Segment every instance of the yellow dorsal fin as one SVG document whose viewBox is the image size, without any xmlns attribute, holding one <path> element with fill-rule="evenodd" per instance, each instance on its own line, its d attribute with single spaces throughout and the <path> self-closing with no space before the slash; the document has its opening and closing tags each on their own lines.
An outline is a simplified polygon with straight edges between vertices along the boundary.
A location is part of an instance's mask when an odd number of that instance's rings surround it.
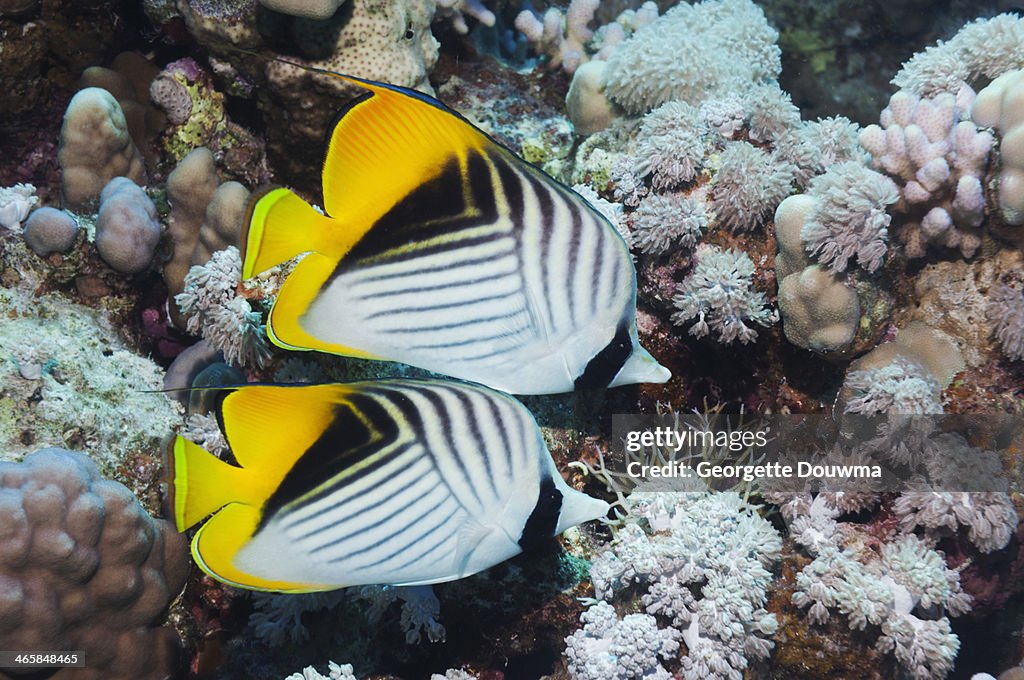
<svg viewBox="0 0 1024 680">
<path fill-rule="evenodd" d="M 268 580 L 242 571 L 233 564 L 235 557 L 245 544 L 254 534 L 259 524 L 260 516 L 259 510 L 253 507 L 235 503 L 224 508 L 198 530 L 192 541 L 191 550 L 196 563 L 204 572 L 221 581 L 234 586 L 257 590 L 276 592 L 310 592 L 327 589 L 323 586 Z"/>
<path fill-rule="evenodd" d="M 329 74 L 367 89 L 371 93 L 352 102 L 341 114 L 330 136 L 322 177 L 325 209 L 328 214 L 362 235 L 384 214 L 415 188 L 440 174 L 445 164 L 455 159 L 463 166 L 469 149 L 481 149 L 494 143 L 459 115 L 436 100 L 416 91 L 340 74 Z"/>
<path fill-rule="evenodd" d="M 297 195 L 285 188 L 274 188 L 253 196 L 250 200 L 247 219 L 243 224 L 243 230 L 239 240 L 243 265 L 242 278 L 246 279 L 290 259 L 303 252 L 314 251 L 336 256 L 338 249 L 343 254 L 353 244 L 343 241 L 347 232 L 329 218 L 318 212 Z"/>
<path fill-rule="evenodd" d="M 319 385 L 252 385 L 240 388 L 226 397 L 221 404 L 221 416 L 227 440 L 235 457 L 241 466 L 256 473 L 275 489 L 295 463 L 329 426 L 335 417 L 335 408 L 351 392 L 351 388 L 337 384 Z"/>
</svg>

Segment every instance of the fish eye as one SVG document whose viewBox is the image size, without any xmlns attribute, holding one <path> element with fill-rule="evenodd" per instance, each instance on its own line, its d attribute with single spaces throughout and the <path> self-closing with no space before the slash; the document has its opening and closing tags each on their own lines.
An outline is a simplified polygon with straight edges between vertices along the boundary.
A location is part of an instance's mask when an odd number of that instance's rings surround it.
<svg viewBox="0 0 1024 680">
<path fill-rule="evenodd" d="M 407 24 L 404 35 L 404 38 L 411 41 L 415 36 L 415 33 L 412 26 L 411 22 L 407 22 Z"/>
</svg>

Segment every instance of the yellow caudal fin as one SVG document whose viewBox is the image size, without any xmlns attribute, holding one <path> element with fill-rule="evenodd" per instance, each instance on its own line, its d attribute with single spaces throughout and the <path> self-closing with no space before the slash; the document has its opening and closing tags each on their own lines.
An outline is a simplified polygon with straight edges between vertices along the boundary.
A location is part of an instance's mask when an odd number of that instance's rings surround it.
<svg viewBox="0 0 1024 680">
<path fill-rule="evenodd" d="M 245 279 L 286 261 L 301 253 L 310 251 L 323 252 L 337 257 L 347 251 L 352 245 L 346 241 L 347 230 L 333 220 L 317 211 L 297 195 L 285 188 L 275 188 L 255 195 L 250 200 L 247 219 L 243 224 L 240 242 L 243 267 L 242 278 Z"/>
<path fill-rule="evenodd" d="M 235 559 L 239 552 L 256 532 L 260 521 L 259 509 L 240 504 L 232 504 L 224 508 L 198 530 L 191 543 L 191 551 L 198 566 L 211 577 L 233 586 L 249 589 L 274 592 L 309 592 L 326 589 L 322 586 L 269 580 L 240 570 L 235 564 Z"/>
<path fill-rule="evenodd" d="M 176 528 L 182 532 L 227 504 L 244 499 L 239 496 L 246 484 L 246 472 L 219 459 L 192 442 L 178 436 L 171 445 L 168 458 L 170 466 L 170 492 Z"/>
<path fill-rule="evenodd" d="M 463 118 L 436 100 L 416 91 L 339 74 L 330 74 L 370 90 L 370 94 L 356 100 L 343 110 L 331 134 L 324 163 L 322 180 L 325 209 L 328 214 L 349 225 L 364 225 L 354 229 L 362 235 L 390 209 L 417 187 L 440 174 L 445 165 L 453 161 L 464 164 L 469 149 L 481 149 L 494 142 Z"/>
</svg>

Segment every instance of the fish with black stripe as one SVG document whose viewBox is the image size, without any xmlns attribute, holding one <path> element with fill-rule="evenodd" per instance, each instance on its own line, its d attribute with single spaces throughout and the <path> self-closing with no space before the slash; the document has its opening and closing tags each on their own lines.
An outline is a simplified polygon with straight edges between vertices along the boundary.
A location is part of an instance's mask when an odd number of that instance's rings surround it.
<svg viewBox="0 0 1024 680">
<path fill-rule="evenodd" d="M 636 326 L 636 275 L 627 246 L 616 230 L 585 199 L 510 152 L 439 101 L 412 90 L 338 74 L 330 74 L 368 90 L 343 110 L 329 137 L 322 174 L 324 215 L 287 189 L 277 188 L 255 195 L 241 241 L 245 279 L 307 252 L 281 287 L 269 318 L 268 334 L 281 347 L 400 362 L 518 394 L 540 394 L 667 380 L 671 375 L 639 344 Z"/>
<path fill-rule="evenodd" d="M 514 398 L 479 385 L 439 380 L 388 380 L 359 383 L 312 385 L 253 385 L 227 389 L 216 411 L 237 465 L 219 459 L 179 436 L 171 446 L 171 502 L 178 531 L 184 531 L 213 514 L 196 532 L 191 545 L 196 563 L 212 577 L 238 587 L 279 592 L 309 592 L 363 584 L 415 585 L 450 581 L 484 570 L 576 524 L 606 515 L 609 505 L 568 487 L 557 471 L 531 413 Z"/>
</svg>

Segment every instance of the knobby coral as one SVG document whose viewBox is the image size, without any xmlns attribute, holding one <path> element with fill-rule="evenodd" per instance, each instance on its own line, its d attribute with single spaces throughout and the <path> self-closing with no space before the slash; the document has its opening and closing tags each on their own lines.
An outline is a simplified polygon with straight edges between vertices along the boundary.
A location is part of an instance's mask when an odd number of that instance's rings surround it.
<svg viewBox="0 0 1024 680">
<path fill-rule="evenodd" d="M 171 629 L 153 626 L 164 609 L 184 584 L 188 567 L 186 541 L 167 521 L 151 519 L 128 489 L 116 482 L 102 479 L 96 467 L 84 454 L 54 448 L 40 450 L 19 463 L 0 463 L 0 513 L 5 518 L 0 550 L 0 646 L 12 650 L 83 650 L 92 676 L 120 680 L 165 677 L 173 668 L 175 635 Z"/>
</svg>

